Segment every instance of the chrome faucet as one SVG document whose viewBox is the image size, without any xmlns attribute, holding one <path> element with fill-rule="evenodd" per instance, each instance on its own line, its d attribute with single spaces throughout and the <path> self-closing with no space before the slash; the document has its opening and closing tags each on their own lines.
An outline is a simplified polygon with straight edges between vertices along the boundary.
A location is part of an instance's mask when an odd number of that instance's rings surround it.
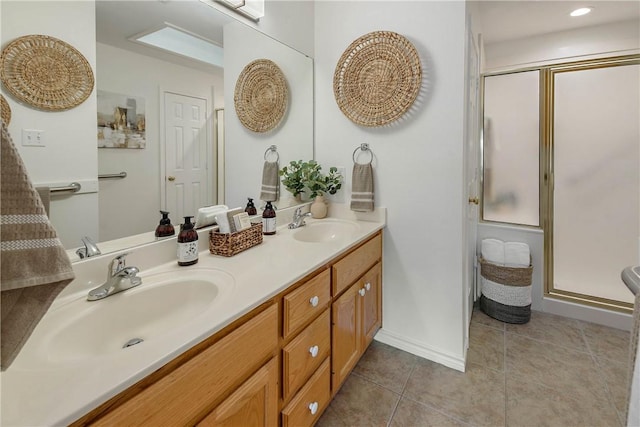
<svg viewBox="0 0 640 427">
<path fill-rule="evenodd" d="M 137 276 L 139 269 L 134 266 L 127 267 L 125 260 L 127 253 L 118 256 L 112 260 L 109 266 L 107 281 L 100 286 L 92 290 L 88 293 L 87 300 L 93 301 L 102 299 L 114 294 L 142 284 L 142 279 Z"/>
<path fill-rule="evenodd" d="M 102 254 L 101 252 L 96 244 L 92 240 L 90 237 L 86 236 L 81 239 L 84 246 L 76 250 L 76 254 L 82 259 Z"/>
<path fill-rule="evenodd" d="M 309 212 L 302 214 L 302 209 L 303 208 L 299 207 L 295 210 L 292 221 L 288 226 L 289 229 L 295 229 L 303 226 L 306 225 L 305 220 L 306 217 L 312 216 L 311 212 Z"/>
</svg>

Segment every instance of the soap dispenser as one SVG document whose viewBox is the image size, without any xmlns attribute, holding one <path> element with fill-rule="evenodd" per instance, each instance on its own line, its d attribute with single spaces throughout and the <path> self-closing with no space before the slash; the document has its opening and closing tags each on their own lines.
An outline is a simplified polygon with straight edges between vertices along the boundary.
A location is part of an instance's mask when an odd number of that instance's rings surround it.
<svg viewBox="0 0 640 427">
<path fill-rule="evenodd" d="M 177 250 L 178 264 L 181 266 L 185 266 L 192 265 L 198 262 L 198 235 L 191 220 L 194 216 L 184 216 L 184 224 L 182 224 L 177 238 L 178 244 L 178 252 Z"/>
<path fill-rule="evenodd" d="M 162 215 L 160 222 L 155 231 L 155 236 L 159 238 L 171 236 L 175 235 L 175 231 L 173 226 L 168 216 L 169 212 L 160 210 L 160 212 Z"/>
<path fill-rule="evenodd" d="M 245 211 L 249 216 L 257 215 L 257 210 L 255 206 L 252 198 L 248 198 L 248 202 L 246 206 Z"/>
<path fill-rule="evenodd" d="M 263 233 L 265 235 L 272 235 L 276 234 L 276 213 L 270 201 L 267 201 L 262 215 Z"/>
</svg>

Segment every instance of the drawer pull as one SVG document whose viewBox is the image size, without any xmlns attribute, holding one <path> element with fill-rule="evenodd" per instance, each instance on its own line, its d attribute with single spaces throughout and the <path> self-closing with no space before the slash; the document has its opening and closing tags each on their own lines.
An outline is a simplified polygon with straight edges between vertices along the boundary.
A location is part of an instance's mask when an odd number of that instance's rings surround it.
<svg viewBox="0 0 640 427">
<path fill-rule="evenodd" d="M 317 296 L 313 296 L 309 301 L 312 306 L 313 307 L 314 307 L 318 306 L 319 302 L 319 297 Z"/>
<path fill-rule="evenodd" d="M 308 407 L 312 415 L 314 415 L 317 413 L 318 407 L 318 402 L 312 402 L 314 403 L 310 403 Z"/>
<path fill-rule="evenodd" d="M 319 352 L 319 347 L 316 345 L 313 346 L 309 348 L 309 350 L 310 353 L 313 358 L 317 357 L 317 356 Z"/>
<path fill-rule="evenodd" d="M 361 296 L 365 296 L 366 291 L 365 288 L 361 288 L 358 292 L 360 295 Z"/>
<path fill-rule="evenodd" d="M 365 285 L 366 291 L 370 291 L 371 287 L 371 283 L 369 282 L 368 281 Z"/>
</svg>

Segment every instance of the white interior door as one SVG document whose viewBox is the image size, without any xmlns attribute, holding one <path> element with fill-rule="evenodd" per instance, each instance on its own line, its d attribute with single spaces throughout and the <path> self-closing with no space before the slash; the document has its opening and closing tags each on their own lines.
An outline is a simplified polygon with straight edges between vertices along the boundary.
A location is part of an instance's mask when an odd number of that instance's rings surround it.
<svg viewBox="0 0 640 427">
<path fill-rule="evenodd" d="M 169 92 L 164 92 L 165 116 L 165 192 L 166 208 L 176 223 L 182 223 L 182 216 L 195 216 L 199 207 L 211 204 L 207 168 L 209 139 L 207 127 L 207 101 L 203 99 Z"/>
</svg>

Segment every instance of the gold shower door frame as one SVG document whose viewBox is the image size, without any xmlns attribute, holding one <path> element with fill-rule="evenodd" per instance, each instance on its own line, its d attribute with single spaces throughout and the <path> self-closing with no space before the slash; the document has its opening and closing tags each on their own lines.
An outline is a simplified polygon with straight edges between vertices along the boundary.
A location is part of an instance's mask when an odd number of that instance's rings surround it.
<svg viewBox="0 0 640 427">
<path fill-rule="evenodd" d="M 630 303 L 558 289 L 554 288 L 554 254 L 553 250 L 554 186 L 554 85 L 555 75 L 559 73 L 629 65 L 635 65 L 640 64 L 640 55 L 623 56 L 561 64 L 540 68 L 541 108 L 540 124 L 541 152 L 540 170 L 541 208 L 541 222 L 544 232 L 544 296 L 586 305 L 630 313 L 634 306 Z"/>
</svg>

